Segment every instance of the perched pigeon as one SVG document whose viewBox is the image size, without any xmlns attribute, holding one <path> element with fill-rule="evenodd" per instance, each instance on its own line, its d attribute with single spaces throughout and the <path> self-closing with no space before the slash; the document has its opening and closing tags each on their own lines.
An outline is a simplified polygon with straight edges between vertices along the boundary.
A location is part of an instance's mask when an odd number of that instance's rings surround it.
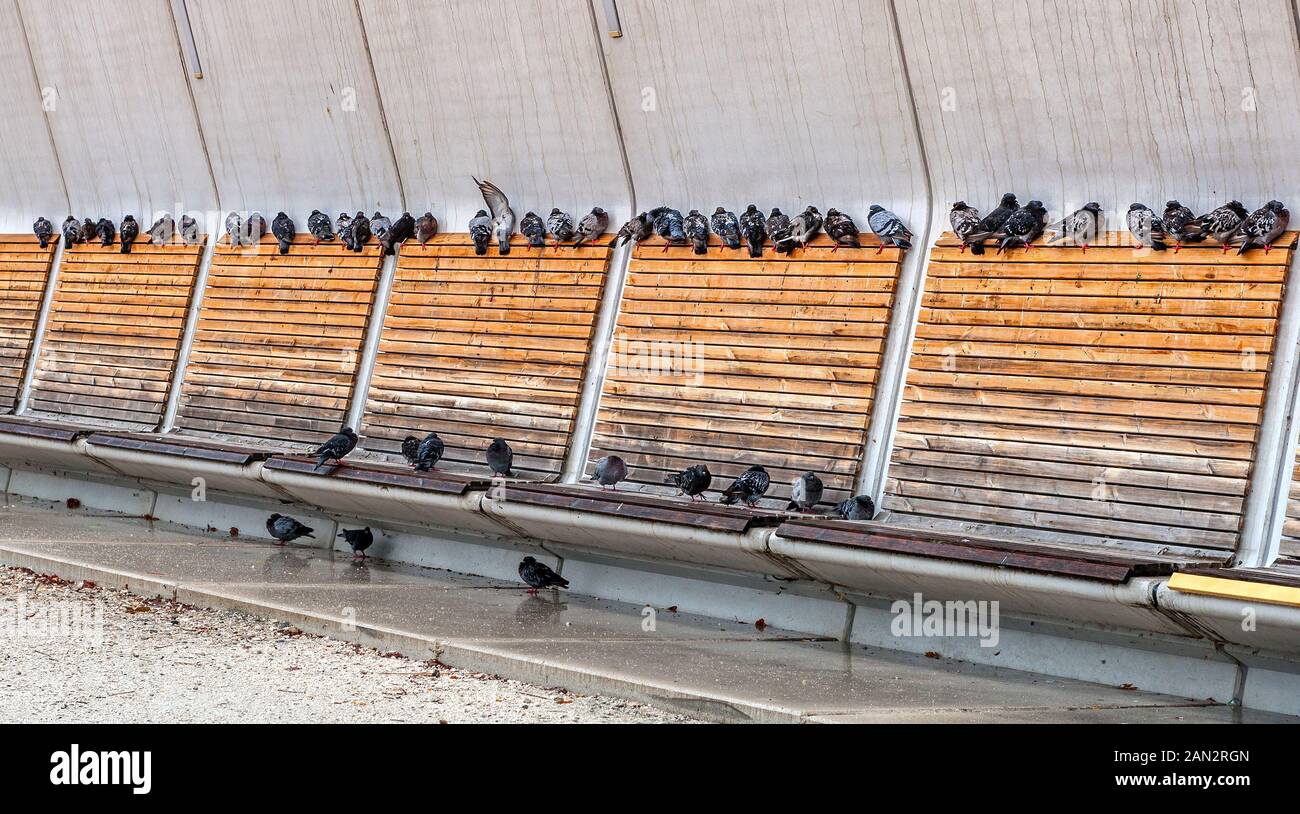
<svg viewBox="0 0 1300 814">
<path fill-rule="evenodd" d="M 768 236 L 764 217 L 755 204 L 749 204 L 740 219 L 740 233 L 748 249 L 750 258 L 758 258 L 762 256 L 764 245 Z"/>
<path fill-rule="evenodd" d="M 1162 216 L 1162 221 L 1165 235 L 1173 240 L 1175 254 L 1179 251 L 1184 243 L 1194 243 L 1203 241 L 1206 237 L 1201 232 L 1201 224 L 1190 209 L 1176 200 L 1169 200 Z"/>
<path fill-rule="evenodd" d="M 1048 229 L 1055 235 L 1046 243 L 1050 244 L 1066 240 L 1072 245 L 1080 246 L 1085 253 L 1101 233 L 1103 226 L 1103 215 L 1100 204 L 1096 202 L 1089 202 Z"/>
<path fill-rule="evenodd" d="M 251 245 L 255 246 L 260 244 L 262 237 L 268 232 L 266 222 L 262 215 L 258 212 L 252 212 L 244 222 L 243 228 L 242 241 L 245 245 Z"/>
<path fill-rule="evenodd" d="M 875 517 L 875 508 L 874 501 L 867 495 L 858 495 L 841 502 L 835 507 L 835 512 L 840 518 L 855 521 L 869 521 Z"/>
<path fill-rule="evenodd" d="M 1046 211 L 1041 202 L 1036 200 L 1031 200 L 1012 215 L 994 236 L 999 242 L 998 254 L 1017 247 L 1028 248 L 1033 241 L 1041 235 L 1046 223 Z"/>
<path fill-rule="evenodd" d="M 912 246 L 913 233 L 908 229 L 899 216 L 881 206 L 873 204 L 870 208 L 868 219 L 868 225 L 880 240 L 881 244 L 877 251 L 877 255 L 887 247 L 893 247 L 908 251 Z"/>
<path fill-rule="evenodd" d="M 794 218 L 791 222 L 791 235 L 788 241 L 778 246 L 777 250 L 782 253 L 787 253 L 796 246 L 803 247 L 813 240 L 821 230 L 824 222 L 822 215 L 816 207 L 808 206 L 805 210 Z"/>
<path fill-rule="evenodd" d="M 337 237 L 345 249 L 351 250 L 353 242 L 352 217 L 348 212 L 341 212 L 337 218 L 335 224 Z"/>
<path fill-rule="evenodd" d="M 850 216 L 834 208 L 827 210 L 824 224 L 825 232 L 837 243 L 832 251 L 837 251 L 841 247 L 861 248 L 859 228 Z"/>
<path fill-rule="evenodd" d="M 415 446 L 414 454 L 407 457 L 415 471 L 429 471 L 436 468 L 437 463 L 442 459 L 445 451 L 445 444 L 435 432 L 431 432 Z M 404 452 L 406 451 L 404 442 Z"/>
<path fill-rule="evenodd" d="M 617 488 L 617 484 L 628 477 L 628 469 L 623 459 L 616 455 L 610 455 L 602 458 L 597 462 L 595 469 L 590 479 L 595 480 L 601 485 L 602 489 L 606 487 Z"/>
<path fill-rule="evenodd" d="M 129 254 L 133 244 L 140 232 L 139 224 L 133 216 L 129 214 L 124 217 L 120 227 L 119 233 L 121 245 L 120 253 Z"/>
<path fill-rule="evenodd" d="M 491 236 L 497 240 L 500 253 L 507 256 L 510 251 L 510 241 L 515 225 L 515 215 L 506 196 L 497 186 L 487 181 L 480 181 L 474 177 L 475 182 L 478 186 L 484 200 L 492 214 L 490 225 Z"/>
<path fill-rule="evenodd" d="M 96 234 L 100 241 L 103 247 L 111 246 L 116 236 L 116 227 L 112 222 L 106 218 L 101 218 L 96 224 Z"/>
<path fill-rule="evenodd" d="M 565 588 L 569 587 L 569 582 L 561 577 L 548 566 L 535 560 L 532 556 L 526 556 L 519 565 L 518 572 L 522 580 L 530 586 L 529 594 L 536 594 L 538 590 L 549 588 Z"/>
<path fill-rule="evenodd" d="M 708 250 L 708 240 L 710 231 L 708 219 L 696 209 L 691 209 L 684 222 L 685 232 L 693 247 L 693 252 L 698 255 L 706 255 Z"/>
<path fill-rule="evenodd" d="M 322 242 L 328 242 L 333 240 L 335 235 L 331 227 L 331 222 L 329 216 L 317 209 L 312 211 L 307 223 L 309 232 L 313 237 L 317 246 Z"/>
<path fill-rule="evenodd" d="M 392 226 L 392 221 L 380 212 L 376 210 L 370 218 L 370 226 L 371 232 L 378 242 L 382 244 L 387 236 Z"/>
<path fill-rule="evenodd" d="M 766 229 L 777 253 L 788 253 L 792 245 L 792 226 L 791 219 L 778 208 L 772 208 L 766 222 Z"/>
<path fill-rule="evenodd" d="M 98 230 L 98 226 L 97 222 L 88 217 L 83 220 L 81 227 L 81 240 L 78 242 L 89 243 L 93 241 L 97 238 Z"/>
<path fill-rule="evenodd" d="M 227 216 L 225 220 L 225 229 L 231 246 L 240 246 L 244 230 L 242 217 L 237 211 L 232 211 Z"/>
<path fill-rule="evenodd" d="M 1130 231 L 1137 240 L 1137 248 L 1142 249 L 1149 245 L 1154 251 L 1165 251 L 1168 245 L 1163 241 L 1164 235 L 1163 221 L 1149 207 L 1140 203 L 1132 203 L 1127 214 L 1127 224 Z"/>
<path fill-rule="evenodd" d="M 633 241 L 640 242 L 648 238 L 654 232 L 653 220 L 648 213 L 642 212 L 625 223 L 620 229 L 614 240 L 608 245 L 612 246 L 623 245 Z"/>
<path fill-rule="evenodd" d="M 1272 249 L 1272 243 L 1286 231 L 1290 220 L 1290 213 L 1283 203 L 1277 200 L 1272 200 L 1251 214 L 1240 227 L 1240 233 L 1244 238 L 1238 253 L 1239 255 L 1254 247 L 1262 246 L 1267 254 Z"/>
<path fill-rule="evenodd" d="M 770 477 L 766 470 L 760 465 L 753 465 L 736 479 L 728 488 L 723 491 L 720 502 L 727 505 L 735 504 L 738 500 L 743 502 L 752 509 L 767 490 L 770 484 Z"/>
<path fill-rule="evenodd" d="M 364 212 L 358 211 L 350 221 L 351 244 L 349 248 L 355 252 L 361 252 L 369 241 L 372 234 L 371 220 L 365 216 Z"/>
<path fill-rule="evenodd" d="M 824 490 L 823 483 L 814 472 L 807 472 L 794 480 L 792 486 L 792 498 L 787 507 L 788 511 L 800 510 L 806 512 L 811 510 L 821 501 Z"/>
<path fill-rule="evenodd" d="M 681 494 L 689 496 L 693 502 L 711 485 L 712 476 L 706 465 L 698 464 L 689 467 L 677 474 L 671 475 L 665 479 L 665 483 L 676 486 Z"/>
<path fill-rule="evenodd" d="M 181 219 L 179 232 L 182 242 L 186 245 L 198 245 L 200 241 L 199 225 L 197 220 L 189 215 L 183 215 Z"/>
<path fill-rule="evenodd" d="M 983 241 L 992 237 L 1001 231 L 1008 219 L 1020 209 L 1016 195 L 1012 193 L 1005 193 L 1002 197 L 998 206 L 984 216 L 965 240 L 972 246 L 972 254 L 983 254 Z M 979 243 L 979 251 L 975 249 L 975 243 Z"/>
<path fill-rule="evenodd" d="M 502 438 L 494 438 L 487 448 L 486 455 L 486 460 L 489 468 L 494 475 L 505 477 L 513 477 L 512 469 L 513 461 L 513 451 L 507 442 Z"/>
<path fill-rule="evenodd" d="M 168 214 L 165 213 L 159 217 L 151 227 L 148 232 L 151 243 L 156 244 L 170 244 L 173 240 L 176 234 L 176 225 L 174 219 Z"/>
<path fill-rule="evenodd" d="M 84 242 L 81 222 L 74 216 L 70 216 L 62 223 L 62 234 L 65 248 L 71 248 L 72 245 Z"/>
<path fill-rule="evenodd" d="M 667 207 L 657 207 L 649 212 L 648 216 L 652 220 L 654 232 L 666 241 L 664 252 L 671 246 L 678 246 L 685 245 L 688 241 L 684 227 L 684 219 L 680 211 Z"/>
<path fill-rule="evenodd" d="M 537 248 L 544 247 L 546 240 L 546 227 L 541 218 L 534 211 L 528 211 L 520 222 L 520 232 L 528 241 L 530 247 Z"/>
<path fill-rule="evenodd" d="M 608 229 L 610 220 L 608 213 L 600 207 L 594 207 L 590 213 L 583 217 L 577 226 L 574 248 L 580 247 L 602 236 Z"/>
<path fill-rule="evenodd" d="M 379 241 L 383 249 L 384 254 L 390 256 L 395 254 L 398 247 L 415 234 L 415 220 L 409 212 L 404 212 L 391 226 Z"/>
<path fill-rule="evenodd" d="M 711 230 L 715 233 L 727 248 L 735 250 L 741 248 L 740 224 L 736 215 L 720 206 L 715 209 L 710 221 Z"/>
<path fill-rule="evenodd" d="M 273 513 L 267 518 L 266 527 L 270 535 L 278 541 L 277 545 L 282 545 L 302 537 L 314 538 L 314 529 L 308 527 L 291 517 Z"/>
<path fill-rule="evenodd" d="M 430 212 L 426 212 L 416 221 L 415 230 L 415 236 L 422 246 L 426 245 L 432 238 L 438 234 L 439 227 L 439 223 L 436 217 Z"/>
<path fill-rule="evenodd" d="M 340 431 L 310 454 L 317 458 L 317 464 L 313 471 L 319 471 L 327 461 L 339 462 L 355 448 L 359 436 L 349 427 L 343 427 Z"/>
<path fill-rule="evenodd" d="M 553 207 L 546 221 L 547 232 L 554 238 L 556 250 L 562 244 L 573 240 L 575 235 L 575 221 L 572 215 L 561 210 L 557 207 Z"/>
<path fill-rule="evenodd" d="M 469 232 L 475 248 L 475 254 L 481 256 L 487 254 L 488 245 L 492 235 L 492 221 L 486 210 L 480 209 L 470 221 L 468 226 Z"/>
<path fill-rule="evenodd" d="M 1200 217 L 1203 233 L 1222 245 L 1225 252 L 1229 249 L 1229 243 L 1233 240 L 1239 229 L 1248 217 L 1249 213 L 1239 201 L 1233 200 Z"/>
<path fill-rule="evenodd" d="M 414 466 L 417 460 L 420 442 L 420 439 L 415 436 L 408 435 L 402 442 L 401 447 L 401 453 L 408 463 Z"/>
<path fill-rule="evenodd" d="M 285 212 L 280 211 L 272 222 L 271 230 L 278 243 L 278 248 L 281 255 L 288 254 L 296 233 L 296 227 L 292 220 Z"/>
<path fill-rule="evenodd" d="M 968 205 L 963 201 L 957 201 L 952 206 L 950 213 L 950 224 L 954 234 L 962 243 L 962 253 L 969 246 L 973 255 L 983 254 L 983 242 L 970 240 L 971 235 L 976 234 L 980 223 L 980 215 L 977 209 Z"/>
<path fill-rule="evenodd" d="M 53 224 L 49 220 L 44 217 L 38 217 L 33 226 L 34 233 L 37 238 L 42 249 L 48 248 L 54 234 Z"/>
<path fill-rule="evenodd" d="M 366 558 L 365 552 L 373 543 L 373 534 L 369 526 L 361 529 L 345 529 L 338 536 L 344 538 L 352 549 L 354 558 Z"/>
</svg>

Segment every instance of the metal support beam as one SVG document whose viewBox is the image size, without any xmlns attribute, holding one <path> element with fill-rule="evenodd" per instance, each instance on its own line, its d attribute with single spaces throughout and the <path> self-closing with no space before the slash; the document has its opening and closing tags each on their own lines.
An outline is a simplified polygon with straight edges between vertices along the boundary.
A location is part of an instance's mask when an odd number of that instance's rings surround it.
<svg viewBox="0 0 1300 814">
<path fill-rule="evenodd" d="M 360 434 L 370 384 L 373 374 L 383 327 L 395 278 L 397 255 L 384 257 L 368 324 L 365 341 L 354 382 L 348 413 L 348 425 Z"/>
<path fill-rule="evenodd" d="M 31 344 L 28 351 L 23 378 L 14 414 L 24 414 L 27 410 L 33 383 L 48 322 L 52 301 L 58 281 L 58 277 L 64 252 L 64 240 L 59 232 L 50 272 L 39 310 Z"/>
</svg>

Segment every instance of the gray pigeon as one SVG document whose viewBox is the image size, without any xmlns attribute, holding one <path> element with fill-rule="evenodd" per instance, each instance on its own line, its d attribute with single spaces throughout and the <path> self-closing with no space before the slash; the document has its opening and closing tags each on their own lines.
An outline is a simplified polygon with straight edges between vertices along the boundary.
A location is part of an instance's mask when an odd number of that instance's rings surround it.
<svg viewBox="0 0 1300 814">
<path fill-rule="evenodd" d="M 528 241 L 530 247 L 536 248 L 545 247 L 547 228 L 541 218 L 534 211 L 528 211 L 520 222 L 520 232 Z"/>
<path fill-rule="evenodd" d="M 74 244 L 78 244 L 84 242 L 81 222 L 74 216 L 70 216 L 62 223 L 62 234 L 65 248 L 71 248 Z"/>
<path fill-rule="evenodd" d="M 360 558 L 364 559 L 366 556 L 365 552 L 373 543 L 373 534 L 369 526 L 362 529 L 344 529 L 338 536 L 344 538 L 348 543 L 352 549 L 354 558 Z"/>
<path fill-rule="evenodd" d="M 480 181 L 474 177 L 485 202 L 492 213 L 490 228 L 492 237 L 497 240 L 500 253 L 504 255 L 510 254 L 510 240 L 514 230 L 516 219 L 507 197 L 497 186 L 488 181 Z"/>
<path fill-rule="evenodd" d="M 998 254 L 1017 247 L 1029 247 L 1035 239 L 1040 236 L 1046 224 L 1046 211 L 1040 200 L 1031 200 L 1013 214 L 993 237 L 999 241 Z"/>
<path fill-rule="evenodd" d="M 602 458 L 597 462 L 594 472 L 589 478 L 595 480 L 601 485 L 602 489 L 609 487 L 615 489 L 617 484 L 628 477 L 628 469 L 623 459 L 616 455 L 610 455 Z"/>
<path fill-rule="evenodd" d="M 111 221 L 106 218 L 101 218 L 96 224 L 96 234 L 103 247 L 111 246 L 116 236 L 116 227 Z"/>
<path fill-rule="evenodd" d="M 158 218 L 148 231 L 150 242 L 154 244 L 170 244 L 174 239 L 176 232 L 176 225 L 174 219 L 168 214 L 164 213 L 161 217 Z"/>
<path fill-rule="evenodd" d="M 1289 224 L 1290 214 L 1283 203 L 1277 200 L 1272 200 L 1251 214 L 1241 226 L 1240 233 L 1244 238 L 1238 254 L 1244 254 L 1248 249 L 1261 246 L 1265 249 L 1266 254 L 1271 251 L 1273 242 L 1285 232 Z"/>
<path fill-rule="evenodd" d="M 794 218 L 791 223 L 791 236 L 784 246 L 777 247 L 779 252 L 787 253 L 795 247 L 803 247 L 813 240 L 822 229 L 824 222 L 822 215 L 816 207 L 808 206 L 805 210 Z"/>
<path fill-rule="evenodd" d="M 684 227 L 684 219 L 680 211 L 665 206 L 661 206 L 651 210 L 648 214 L 653 224 L 653 229 L 655 233 L 665 240 L 664 252 L 670 247 L 685 245 L 688 241 Z"/>
<path fill-rule="evenodd" d="M 411 462 L 414 469 L 423 472 L 435 469 L 437 464 L 442 458 L 445 452 L 445 444 L 435 432 L 430 432 L 417 446 L 414 457 Z"/>
<path fill-rule="evenodd" d="M 54 231 L 52 223 L 44 217 L 38 217 L 33 226 L 33 231 L 38 240 L 39 244 L 42 249 L 46 249 L 53 239 Z"/>
<path fill-rule="evenodd" d="M 401 453 L 408 463 L 414 466 L 417 461 L 420 443 L 420 439 L 414 436 L 407 435 L 401 444 Z"/>
<path fill-rule="evenodd" d="M 335 236 L 331 226 L 331 222 L 329 216 L 316 209 L 310 215 L 307 223 L 309 232 L 314 239 L 317 246 L 322 242 L 328 242 L 333 240 Z"/>
<path fill-rule="evenodd" d="M 855 521 L 869 521 L 875 517 L 875 507 L 874 502 L 868 495 L 858 495 L 841 502 L 835 507 L 835 512 L 840 518 Z"/>
<path fill-rule="evenodd" d="M 497 476 L 512 477 L 513 451 L 507 442 L 502 438 L 494 438 L 488 447 L 486 453 L 486 461 L 493 474 Z"/>
<path fill-rule="evenodd" d="M 475 248 L 475 254 L 481 256 L 487 254 L 488 245 L 492 235 L 492 220 L 486 210 L 480 209 L 469 222 L 468 229 Z"/>
<path fill-rule="evenodd" d="M 573 240 L 575 235 L 575 222 L 573 216 L 557 208 L 553 208 L 547 220 L 546 227 L 550 235 L 554 238 L 556 250 L 562 244 Z"/>
<path fill-rule="evenodd" d="M 537 561 L 532 556 L 525 556 L 517 569 L 522 580 L 531 587 L 528 593 L 536 595 L 537 591 L 549 588 L 565 588 L 569 587 L 569 582 L 561 577 L 548 566 Z"/>
<path fill-rule="evenodd" d="M 266 525 L 269 534 L 278 541 L 276 545 L 282 545 L 302 537 L 314 538 L 314 529 L 308 527 L 291 517 L 273 513 L 267 518 Z"/>
<path fill-rule="evenodd" d="M 736 215 L 720 206 L 715 209 L 710 221 L 711 229 L 728 249 L 738 250 L 741 246 L 740 224 Z"/>
<path fill-rule="evenodd" d="M 685 231 L 693 247 L 693 252 L 697 255 L 706 255 L 708 250 L 708 240 L 710 232 L 708 219 L 697 210 L 691 209 L 686 218 L 684 224 Z"/>
<path fill-rule="evenodd" d="M 1175 254 L 1181 249 L 1184 243 L 1194 243 L 1203 241 L 1206 237 L 1201 232 L 1201 224 L 1190 209 L 1176 200 L 1169 200 L 1162 217 L 1165 236 L 1173 240 Z"/>
<path fill-rule="evenodd" d="M 366 217 L 363 211 L 359 211 L 352 218 L 350 224 L 351 242 L 349 248 L 355 252 L 362 252 L 372 236 L 372 227 L 370 219 Z"/>
<path fill-rule="evenodd" d="M 962 243 L 962 253 L 969 246 L 973 254 L 983 254 L 983 243 L 979 241 L 971 241 L 971 235 L 975 234 L 980 222 L 980 214 L 978 210 L 968 205 L 963 201 L 957 201 L 952 206 L 950 213 L 950 223 L 954 234 Z"/>
<path fill-rule="evenodd" d="M 396 254 L 397 248 L 414 235 L 415 229 L 415 220 L 409 212 L 403 212 L 397 221 L 393 222 L 383 237 L 379 239 L 384 255 L 389 256 Z"/>
<path fill-rule="evenodd" d="M 391 220 L 378 211 L 375 211 L 370 218 L 370 226 L 371 232 L 378 242 L 383 243 L 393 225 Z"/>
<path fill-rule="evenodd" d="M 773 208 L 768 217 L 766 224 L 767 231 L 777 253 L 788 253 L 792 247 L 792 220 L 777 208 Z"/>
<path fill-rule="evenodd" d="M 288 254 L 296 234 L 296 227 L 292 220 L 285 212 L 281 211 L 275 217 L 271 226 L 272 233 L 278 243 L 278 250 L 281 255 Z"/>
<path fill-rule="evenodd" d="M 608 213 L 600 207 L 594 207 L 578 224 L 573 248 L 578 248 L 598 238 L 608 230 L 610 219 Z"/>
<path fill-rule="evenodd" d="M 877 255 L 887 247 L 895 247 L 905 251 L 912 248 L 913 235 L 903 222 L 899 216 L 879 205 L 872 204 L 869 211 L 868 225 L 880 240 L 881 244 L 877 251 Z"/>
<path fill-rule="evenodd" d="M 244 230 L 242 217 L 237 211 L 232 211 L 227 216 L 225 220 L 225 227 L 229 242 L 232 247 L 240 246 L 243 238 Z"/>
<path fill-rule="evenodd" d="M 1142 249 L 1149 246 L 1156 251 L 1164 251 L 1168 248 L 1164 240 L 1164 232 L 1162 220 L 1146 205 L 1139 203 L 1132 203 L 1127 214 L 1127 224 L 1130 231 L 1137 240 L 1137 248 Z"/>
<path fill-rule="evenodd" d="M 630 242 L 634 241 L 638 243 L 650 237 L 654 232 L 653 220 L 648 213 L 642 212 L 631 219 L 622 226 L 614 239 L 609 245 L 612 247 L 616 245 L 625 245 Z"/>
<path fill-rule="evenodd" d="M 98 226 L 97 222 L 88 217 L 83 220 L 81 227 L 81 240 L 78 242 L 89 243 L 95 240 L 98 235 Z"/>
<path fill-rule="evenodd" d="M 1233 200 L 1200 217 L 1204 234 L 1221 244 L 1225 253 L 1241 226 L 1250 215 L 1239 201 Z"/>
<path fill-rule="evenodd" d="M 767 238 L 767 232 L 765 220 L 762 214 L 754 204 L 750 204 L 740 218 L 740 232 L 751 258 L 762 258 L 764 244 Z"/>
<path fill-rule="evenodd" d="M 824 490 L 823 483 L 814 472 L 807 472 L 794 480 L 792 484 L 792 498 L 787 507 L 787 511 L 793 511 L 798 510 L 806 512 L 811 510 L 821 501 Z"/>
<path fill-rule="evenodd" d="M 181 239 L 184 244 L 189 246 L 198 245 L 200 241 L 199 225 L 195 218 L 188 215 L 183 215 L 180 224 L 180 233 Z"/>
<path fill-rule="evenodd" d="M 134 243 L 140 232 L 139 224 L 133 216 L 128 214 L 123 219 L 120 229 L 119 234 L 121 245 L 120 251 L 124 254 L 129 254 Z"/>
<path fill-rule="evenodd" d="M 707 490 L 711 482 L 712 476 L 706 465 L 698 464 L 687 468 L 680 473 L 668 476 L 664 482 L 676 486 L 681 494 L 687 495 L 694 501 Z"/>
<path fill-rule="evenodd" d="M 340 431 L 310 454 L 317 458 L 317 464 L 313 471 L 318 471 L 324 467 L 327 461 L 339 462 L 355 448 L 359 436 L 349 427 L 343 427 Z"/>
<path fill-rule="evenodd" d="M 1100 204 L 1096 202 L 1090 202 L 1049 228 L 1055 235 L 1047 241 L 1048 245 L 1066 240 L 1071 245 L 1080 246 L 1084 253 L 1101 233 L 1103 226 L 1103 216 Z"/>
<path fill-rule="evenodd" d="M 267 225 L 265 220 L 259 212 L 252 212 L 244 222 L 241 239 L 244 245 L 251 245 L 255 246 L 261 243 L 262 238 L 267 232 Z"/>
<path fill-rule="evenodd" d="M 824 227 L 827 234 L 836 244 L 832 250 L 833 252 L 842 247 L 861 248 L 859 228 L 850 216 L 834 208 L 829 208 L 826 214 L 824 222 Z"/>
<path fill-rule="evenodd" d="M 770 485 L 770 477 L 766 470 L 761 465 L 753 465 L 736 479 L 728 488 L 723 491 L 720 502 L 727 505 L 732 505 L 741 500 L 750 508 L 755 507 Z"/>
<path fill-rule="evenodd" d="M 341 212 L 335 221 L 336 234 L 340 242 L 345 248 L 350 250 L 353 242 L 352 224 L 352 216 L 346 212 Z"/>
<path fill-rule="evenodd" d="M 429 241 L 438 234 L 439 227 L 439 223 L 436 217 L 430 212 L 426 212 L 416 221 L 415 232 L 415 236 L 422 246 L 426 245 Z"/>
</svg>

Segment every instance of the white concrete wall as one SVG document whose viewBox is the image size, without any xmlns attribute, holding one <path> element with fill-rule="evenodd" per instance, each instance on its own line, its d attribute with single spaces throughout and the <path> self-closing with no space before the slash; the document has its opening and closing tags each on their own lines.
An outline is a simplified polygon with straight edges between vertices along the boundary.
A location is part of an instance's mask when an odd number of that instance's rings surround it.
<svg viewBox="0 0 1300 814">
<path fill-rule="evenodd" d="M 67 216 L 68 203 L 61 180 L 61 174 L 46 124 L 41 86 L 34 75 L 16 0 L 0 0 L 0 96 L 0 190 L 0 232 L 27 232 L 38 215 L 46 215 L 57 225 Z"/>
</svg>

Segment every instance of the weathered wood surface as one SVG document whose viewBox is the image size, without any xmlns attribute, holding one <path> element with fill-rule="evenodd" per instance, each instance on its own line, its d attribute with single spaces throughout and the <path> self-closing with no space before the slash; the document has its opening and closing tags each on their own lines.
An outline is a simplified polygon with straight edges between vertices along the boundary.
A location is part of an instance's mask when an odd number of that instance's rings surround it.
<svg viewBox="0 0 1300 814">
<path fill-rule="evenodd" d="M 36 329 L 39 312 L 49 278 L 55 248 L 53 242 L 43 251 L 34 235 L 0 234 L 0 411 L 7 412 L 16 407 Z"/>
</svg>

